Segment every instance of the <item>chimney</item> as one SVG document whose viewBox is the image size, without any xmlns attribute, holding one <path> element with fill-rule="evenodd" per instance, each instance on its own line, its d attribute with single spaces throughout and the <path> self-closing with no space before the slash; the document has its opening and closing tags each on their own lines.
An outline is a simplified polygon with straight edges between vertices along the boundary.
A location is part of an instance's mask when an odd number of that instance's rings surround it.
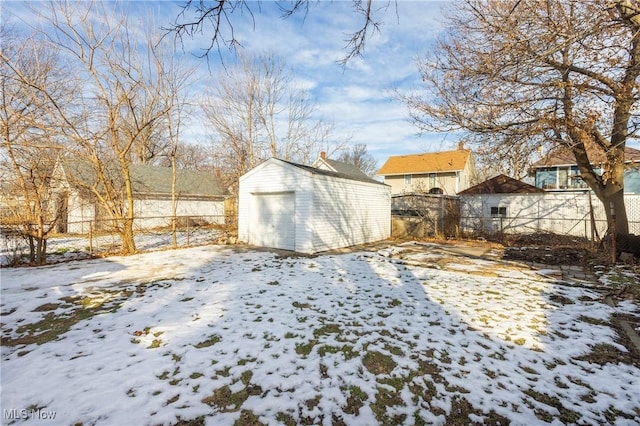
<svg viewBox="0 0 640 426">
<path fill-rule="evenodd" d="M 461 141 L 459 141 L 458 144 L 458 150 L 462 150 L 466 149 L 464 147 L 464 143 Z"/>
<path fill-rule="evenodd" d="M 322 159 L 326 159 L 326 152 L 324 151 L 323 150 L 320 154 L 320 156 Z"/>
</svg>

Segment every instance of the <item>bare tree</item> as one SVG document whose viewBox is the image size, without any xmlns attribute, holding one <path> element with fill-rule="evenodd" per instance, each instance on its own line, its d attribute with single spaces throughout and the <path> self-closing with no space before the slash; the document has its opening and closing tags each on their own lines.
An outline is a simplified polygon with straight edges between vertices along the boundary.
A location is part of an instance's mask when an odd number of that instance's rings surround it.
<svg viewBox="0 0 640 426">
<path fill-rule="evenodd" d="M 213 83 L 212 90 L 203 106 L 206 120 L 213 130 L 215 163 L 225 174 L 230 185 L 235 183 L 241 175 L 270 157 L 276 157 L 286 160 L 307 163 L 329 143 L 332 127 L 320 119 L 314 119 L 315 104 L 305 91 L 295 86 L 291 75 L 286 69 L 281 61 L 272 55 L 246 58 L 241 56 L 237 66 L 229 68 L 227 73 L 219 76 Z"/>
<path fill-rule="evenodd" d="M 37 90 L 39 94 L 49 100 L 55 113 L 60 130 L 73 145 L 72 158 L 89 164 L 92 171 L 91 176 L 84 176 L 73 183 L 92 193 L 122 239 L 122 253 L 127 254 L 136 252 L 133 228 L 135 215 L 134 202 L 135 196 L 131 170 L 136 148 L 147 143 L 158 125 L 165 125 L 176 104 L 169 100 L 166 90 L 177 85 L 167 83 L 167 79 L 177 79 L 177 74 L 169 70 L 152 30 L 137 33 L 124 14 L 118 12 L 117 7 L 110 10 L 107 3 L 82 3 L 50 2 L 35 12 L 42 24 L 39 41 L 48 48 L 57 51 L 64 60 L 68 79 L 78 83 L 71 102 L 61 102 L 60 98 L 38 79 L 19 74 L 20 82 Z"/>
<path fill-rule="evenodd" d="M 0 166 L 2 173 L 4 195 L 13 199 L 15 203 L 10 203 L 11 212 L 8 225 L 19 228 L 20 233 L 26 237 L 29 243 L 31 263 L 40 265 L 46 263 L 46 242 L 64 208 L 63 200 L 53 199 L 49 188 L 56 159 L 63 147 L 54 124 L 50 99 L 43 95 L 39 87 L 44 87 L 61 102 L 69 101 L 69 93 L 73 91 L 60 67 L 59 59 L 55 53 L 47 49 L 31 37 L 17 38 L 15 30 L 3 25 L 0 29 L 0 38 L 2 45 L 0 56 L 0 130 L 2 145 Z M 28 82 L 36 82 L 40 85 L 36 88 Z"/>
<path fill-rule="evenodd" d="M 341 154 L 338 157 L 338 161 L 353 165 L 358 168 L 366 174 L 373 177 L 379 169 L 377 160 L 369 153 L 367 151 L 367 145 L 362 143 L 353 145 L 350 149 L 343 150 Z"/>
<path fill-rule="evenodd" d="M 507 144 L 503 143 L 488 136 L 486 140 L 475 138 L 467 143 L 467 145 L 473 146 L 474 159 L 476 163 L 477 175 L 477 180 L 471 183 L 475 184 L 500 174 L 504 174 L 519 179 L 523 179 L 528 176 L 531 165 L 535 156 L 539 154 L 540 149 L 534 144 L 520 142 Z"/>
<path fill-rule="evenodd" d="M 172 247 L 177 248 L 177 195 L 176 191 L 178 164 L 178 156 L 183 146 L 180 142 L 183 122 L 187 105 L 187 95 L 186 90 L 190 83 L 189 77 L 194 70 L 184 68 L 176 61 L 172 52 L 168 52 L 164 55 L 165 63 L 160 62 L 157 71 L 162 74 L 162 78 L 158 81 L 162 102 L 168 112 L 162 120 L 163 126 L 157 126 L 164 129 L 170 144 L 169 157 L 172 173 L 171 183 L 172 217 L 171 225 L 172 231 Z"/>
<path fill-rule="evenodd" d="M 212 171 L 214 168 L 214 164 L 212 160 L 213 154 L 212 146 L 201 143 L 184 141 L 184 135 L 182 135 L 176 148 L 175 153 L 175 161 L 177 169 L 200 170 L 207 170 Z M 160 166 L 171 167 L 171 160 L 170 156 L 163 156 L 159 163 Z"/>
<path fill-rule="evenodd" d="M 234 17 L 241 16 L 248 16 L 254 23 L 254 13 L 260 11 L 262 6 L 261 1 L 251 2 L 244 0 L 216 0 L 212 1 L 198 0 L 188 0 L 172 25 L 168 26 L 165 30 L 174 34 L 177 39 L 183 42 L 184 37 L 193 37 L 202 33 L 206 30 L 211 31 L 210 43 L 202 49 L 202 57 L 207 56 L 213 51 L 217 51 L 221 55 L 222 50 L 229 50 L 236 51 L 240 44 L 235 36 L 234 25 Z M 371 0 L 352 0 L 353 12 L 361 18 L 361 26 L 349 35 L 345 48 L 347 52 L 344 58 L 340 62 L 344 65 L 351 59 L 362 55 L 365 49 L 367 39 L 373 34 L 380 31 L 382 20 L 377 17 L 385 13 L 392 5 L 396 5 L 396 1 L 389 0 L 375 3 Z M 281 18 L 286 19 L 297 13 L 308 14 L 311 2 L 307 0 L 295 0 L 288 2 L 280 1 L 276 2 L 281 11 Z"/>
<path fill-rule="evenodd" d="M 477 142 L 525 152 L 540 148 L 544 151 L 560 147 L 571 151 L 575 156 L 582 178 L 604 204 L 610 224 L 615 221 L 615 233 L 628 234 L 628 225 L 623 196 L 624 152 L 627 140 L 637 137 L 640 120 L 638 107 L 640 64 L 640 8 L 636 2 L 596 0 L 587 2 L 575 0 L 522 0 L 515 2 L 469 0 L 453 4 L 448 19 L 448 32 L 439 42 L 432 57 L 420 61 L 419 65 L 428 88 L 429 96 L 417 95 L 405 97 L 417 125 L 427 130 L 465 130 Z M 598 156 L 604 157 L 603 174 L 598 173 Z"/>
</svg>

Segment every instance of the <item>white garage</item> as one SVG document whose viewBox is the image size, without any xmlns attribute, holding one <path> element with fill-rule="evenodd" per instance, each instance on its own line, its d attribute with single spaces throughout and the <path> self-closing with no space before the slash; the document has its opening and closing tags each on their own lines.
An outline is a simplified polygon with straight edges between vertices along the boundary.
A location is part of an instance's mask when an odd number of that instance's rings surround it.
<svg viewBox="0 0 640 426">
<path fill-rule="evenodd" d="M 389 186 L 367 177 L 363 174 L 347 174 L 306 166 L 272 158 L 240 177 L 238 213 L 238 239 L 252 245 L 290 250 L 305 253 L 312 253 L 387 239 L 390 235 L 391 198 Z"/>
</svg>

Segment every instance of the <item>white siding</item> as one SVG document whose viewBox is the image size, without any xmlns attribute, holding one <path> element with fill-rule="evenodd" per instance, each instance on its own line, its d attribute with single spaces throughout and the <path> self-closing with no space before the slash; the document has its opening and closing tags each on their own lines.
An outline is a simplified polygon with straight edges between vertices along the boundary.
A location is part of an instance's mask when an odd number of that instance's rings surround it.
<svg viewBox="0 0 640 426">
<path fill-rule="evenodd" d="M 311 196 L 312 180 L 301 170 L 281 162 L 269 160 L 246 174 L 240 178 L 238 206 L 238 239 L 253 244 L 250 233 L 251 223 L 252 195 L 260 194 L 293 192 L 295 196 L 295 251 L 308 252 L 311 248 L 308 243 L 310 232 L 310 226 L 308 222 L 311 210 Z"/>
<path fill-rule="evenodd" d="M 79 195 L 76 191 L 70 191 L 68 197 L 67 232 L 84 234 L 90 232 L 90 221 L 95 220 L 95 205 Z"/>
<path fill-rule="evenodd" d="M 313 201 L 314 205 L 312 221 L 313 225 L 313 236 L 312 241 L 314 251 L 322 251 L 342 247 L 346 247 L 385 239 L 390 236 L 391 212 L 390 204 L 391 200 L 389 188 L 386 186 L 351 180 L 331 178 L 318 175 L 314 181 Z"/>
<path fill-rule="evenodd" d="M 461 196 L 461 213 L 462 221 L 461 226 L 463 230 L 484 232 L 529 233 L 542 231 L 591 238 L 591 224 L 589 198 L 589 193 L 560 193 L 514 194 L 490 194 L 468 195 Z M 630 233 L 640 234 L 640 196 L 625 195 Z M 602 204 L 598 198 L 592 195 L 591 202 L 593 206 L 596 229 L 601 237 L 607 230 L 606 215 Z M 506 207 L 506 218 L 491 218 L 491 207 Z"/>
<path fill-rule="evenodd" d="M 134 200 L 134 208 L 137 219 L 135 225 L 143 229 L 167 226 L 171 225 L 172 205 L 172 201 L 166 198 L 164 199 L 141 199 Z M 224 213 L 224 200 L 200 200 L 178 199 L 176 207 L 176 216 L 202 216 L 204 221 L 213 224 L 224 224 L 225 220 Z"/>
</svg>

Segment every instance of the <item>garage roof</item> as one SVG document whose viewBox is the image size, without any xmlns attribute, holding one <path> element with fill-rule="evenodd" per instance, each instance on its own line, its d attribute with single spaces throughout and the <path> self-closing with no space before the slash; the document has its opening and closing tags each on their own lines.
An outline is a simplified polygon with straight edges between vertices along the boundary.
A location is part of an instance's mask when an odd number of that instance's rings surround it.
<svg viewBox="0 0 640 426">
<path fill-rule="evenodd" d="M 374 179 L 370 178 L 366 175 L 364 173 L 360 174 L 350 174 L 326 170 L 287 161 L 278 159 L 275 159 L 307 171 L 317 175 L 321 175 L 334 177 L 351 180 L 377 184 L 382 185 L 389 186 Z"/>
</svg>

